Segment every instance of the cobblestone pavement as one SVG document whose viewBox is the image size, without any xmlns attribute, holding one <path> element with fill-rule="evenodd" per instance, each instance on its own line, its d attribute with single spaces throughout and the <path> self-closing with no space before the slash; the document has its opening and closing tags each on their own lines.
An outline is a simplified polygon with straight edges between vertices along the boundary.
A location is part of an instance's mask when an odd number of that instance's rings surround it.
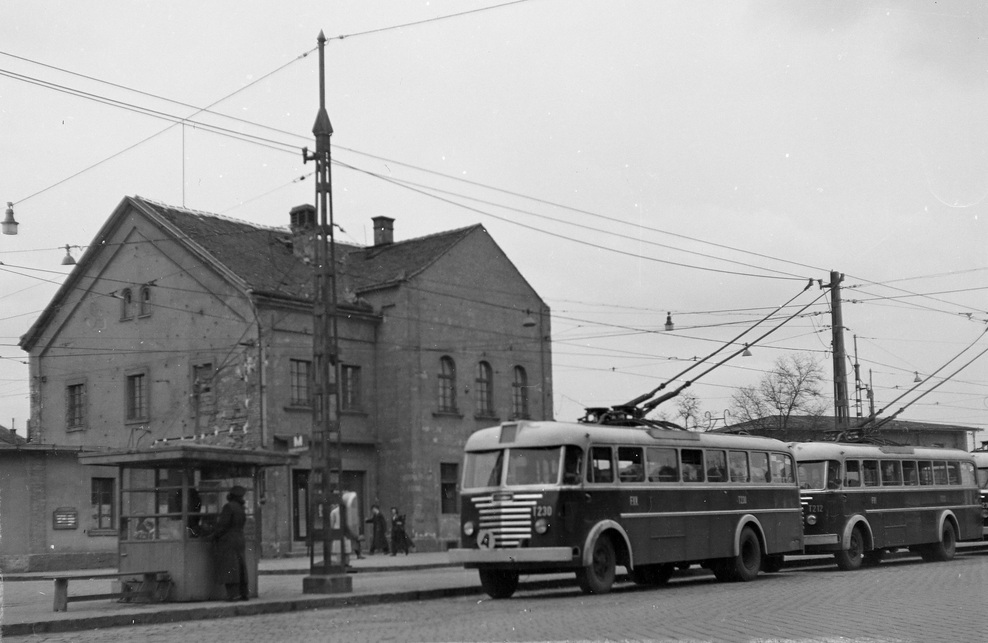
<svg viewBox="0 0 988 643">
<path fill-rule="evenodd" d="M 988 639 L 988 554 L 965 555 L 947 563 L 925 564 L 914 559 L 883 564 L 877 568 L 844 573 L 831 566 L 763 575 L 751 584 L 722 584 L 707 575 L 676 579 L 665 588 L 647 589 L 624 584 L 607 596 L 584 596 L 574 589 L 521 593 L 509 600 L 459 598 L 135 627 L 6 638 L 4 642 L 45 641 L 154 642 L 195 640 L 251 642 L 288 641 L 600 641 L 715 641 L 938 642 L 976 642 Z"/>
</svg>

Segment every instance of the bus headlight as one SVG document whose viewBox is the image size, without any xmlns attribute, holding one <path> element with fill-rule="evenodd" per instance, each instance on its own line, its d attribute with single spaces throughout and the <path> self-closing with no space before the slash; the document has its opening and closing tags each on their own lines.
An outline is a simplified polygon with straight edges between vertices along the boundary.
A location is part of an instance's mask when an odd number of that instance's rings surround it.
<svg viewBox="0 0 988 643">
<path fill-rule="evenodd" d="M 545 518 L 540 518 L 535 521 L 534 526 L 535 532 L 538 534 L 544 534 L 548 531 L 549 527 L 549 521 Z"/>
<path fill-rule="evenodd" d="M 817 518 L 816 516 L 811 514 L 812 515 L 807 516 L 806 521 L 808 525 L 815 525 L 817 522 Z"/>
<path fill-rule="evenodd" d="M 472 536 L 474 532 L 474 524 L 470 521 L 466 521 L 463 525 L 463 532 L 465 536 Z"/>
</svg>

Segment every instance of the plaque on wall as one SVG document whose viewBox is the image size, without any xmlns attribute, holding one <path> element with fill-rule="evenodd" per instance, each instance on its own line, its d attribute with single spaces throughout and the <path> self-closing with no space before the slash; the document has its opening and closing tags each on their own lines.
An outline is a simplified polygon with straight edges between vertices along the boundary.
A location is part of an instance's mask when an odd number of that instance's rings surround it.
<svg viewBox="0 0 988 643">
<path fill-rule="evenodd" d="M 72 507 L 61 507 L 54 510 L 53 515 L 53 529 L 76 529 L 78 526 L 78 513 L 76 509 Z"/>
</svg>

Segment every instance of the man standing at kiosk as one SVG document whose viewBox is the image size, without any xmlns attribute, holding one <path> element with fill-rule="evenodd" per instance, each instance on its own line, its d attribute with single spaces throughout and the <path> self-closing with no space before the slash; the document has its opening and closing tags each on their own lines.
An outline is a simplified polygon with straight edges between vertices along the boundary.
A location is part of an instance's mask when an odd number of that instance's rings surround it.
<svg viewBox="0 0 988 643">
<path fill-rule="evenodd" d="M 216 528 L 211 537 L 215 545 L 215 560 L 217 580 L 226 586 L 226 601 L 248 600 L 249 596 L 248 576 L 246 566 L 246 546 L 244 528 L 246 522 L 245 501 L 246 488 L 236 484 L 230 491 L 216 523 Z"/>
</svg>

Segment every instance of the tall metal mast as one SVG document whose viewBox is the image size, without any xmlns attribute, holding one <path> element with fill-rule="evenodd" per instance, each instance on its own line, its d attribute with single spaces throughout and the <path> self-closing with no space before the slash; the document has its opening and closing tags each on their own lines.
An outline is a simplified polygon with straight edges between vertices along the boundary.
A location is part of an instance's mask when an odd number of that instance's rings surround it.
<svg viewBox="0 0 988 643">
<path fill-rule="evenodd" d="M 311 525 L 322 526 L 317 535 L 310 525 L 310 576 L 303 578 L 303 593 L 339 593 L 352 591 L 352 580 L 346 573 L 347 562 L 345 528 L 346 522 L 346 508 L 342 501 L 341 477 L 342 471 L 342 443 L 341 439 L 338 358 L 339 349 L 337 315 L 336 272 L 334 227 L 332 203 L 331 158 L 330 140 L 333 130 L 325 105 L 325 37 L 322 30 L 318 36 L 319 54 L 319 109 L 313 129 L 316 145 L 314 155 L 303 149 L 303 161 L 316 161 L 315 191 L 318 226 L 314 245 L 315 253 L 313 305 L 313 358 L 314 380 L 313 421 L 311 448 L 312 469 L 309 483 Z M 321 534 L 322 553 L 321 565 L 315 561 L 315 536 Z M 338 511 L 336 524 L 330 519 L 334 508 Z"/>
</svg>

